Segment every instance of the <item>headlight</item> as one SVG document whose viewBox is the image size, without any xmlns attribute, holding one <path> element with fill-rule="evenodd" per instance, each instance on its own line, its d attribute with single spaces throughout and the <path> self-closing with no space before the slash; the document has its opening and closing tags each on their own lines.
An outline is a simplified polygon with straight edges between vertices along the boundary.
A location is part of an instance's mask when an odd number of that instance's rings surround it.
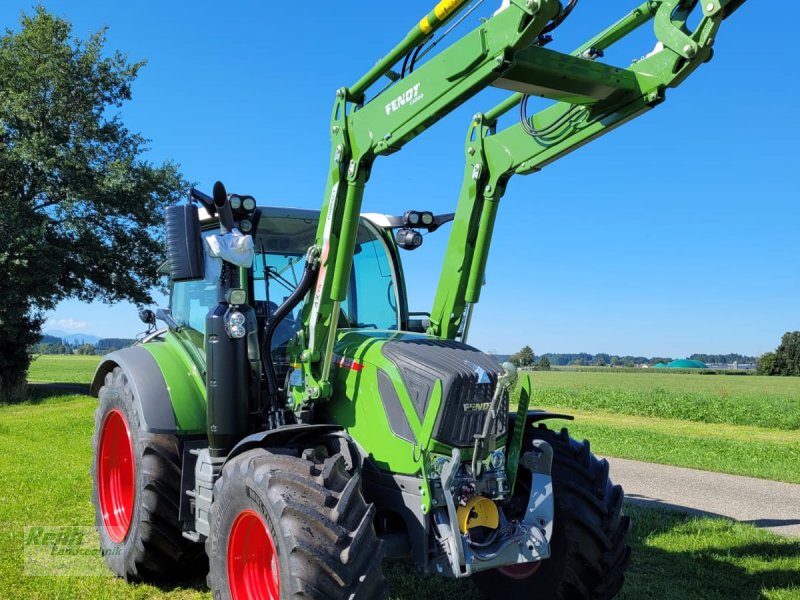
<svg viewBox="0 0 800 600">
<path fill-rule="evenodd" d="M 230 206 L 232 210 L 238 210 L 242 207 L 242 202 L 241 197 L 240 197 L 236 195 L 231 195 L 229 201 Z"/>
<path fill-rule="evenodd" d="M 256 207 L 256 202 L 254 198 L 250 197 L 243 198 L 242 206 L 244 210 L 249 212 L 253 211 Z"/>
<path fill-rule="evenodd" d="M 423 244 L 423 236 L 418 232 L 412 229 L 402 228 L 396 232 L 396 241 L 397 245 L 405 250 L 414 250 Z"/>
<path fill-rule="evenodd" d="M 230 337 L 236 339 L 245 337 L 247 331 L 245 325 L 245 316 L 240 312 L 236 311 L 232 311 L 228 314 L 227 323 L 227 327 Z"/>
<path fill-rule="evenodd" d="M 421 220 L 423 225 L 428 226 L 432 225 L 434 222 L 434 216 L 432 213 L 428 212 L 423 212 L 421 215 Z"/>
<path fill-rule="evenodd" d="M 491 454 L 490 461 L 491 466 L 496 470 L 504 469 L 505 465 L 505 456 L 503 450 L 497 450 Z"/>
</svg>

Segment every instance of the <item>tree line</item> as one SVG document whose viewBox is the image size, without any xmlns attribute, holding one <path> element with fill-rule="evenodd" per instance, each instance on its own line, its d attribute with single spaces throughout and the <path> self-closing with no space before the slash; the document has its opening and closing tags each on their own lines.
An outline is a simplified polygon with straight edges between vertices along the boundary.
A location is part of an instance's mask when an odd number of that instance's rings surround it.
<svg viewBox="0 0 800 600">
<path fill-rule="evenodd" d="M 83 342 L 73 342 L 53 336 L 47 335 L 43 335 L 38 343 L 34 344 L 30 350 L 33 354 L 56 355 L 104 355 L 130 346 L 137 340 L 122 338 L 106 338 L 99 340 L 96 344 L 92 344 Z"/>
<path fill-rule="evenodd" d="M 667 357 L 620 356 L 603 353 L 594 354 L 586 353 L 546 353 L 537 358 L 532 348 L 526 345 L 516 353 L 511 355 L 492 354 L 499 362 L 510 361 L 518 367 L 548 370 L 553 366 L 617 366 L 632 367 L 645 364 L 651 366 L 661 363 L 667 364 L 674 359 Z M 757 374 L 772 376 L 800 376 L 800 331 L 786 332 L 775 351 L 766 353 L 757 358 L 739 354 L 693 354 L 688 358 L 709 364 L 720 363 L 730 363 L 757 364 Z"/>
<path fill-rule="evenodd" d="M 693 354 L 688 357 L 691 360 L 698 360 L 708 364 L 731 364 L 735 363 L 742 364 L 756 364 L 757 358 L 753 356 L 749 356 L 738 354 Z"/>
<path fill-rule="evenodd" d="M 509 361 L 519 367 L 547 370 L 554 366 L 595 366 L 626 367 L 630 368 L 642 365 L 654 366 L 660 363 L 667 364 L 673 361 L 672 357 L 655 356 L 651 357 L 628 355 L 611 355 L 607 353 L 544 353 L 537 358 L 531 347 L 526 345 L 517 353 L 510 355 L 494 355 L 499 362 Z M 692 354 L 688 359 L 701 361 L 710 364 L 721 363 L 728 364 L 738 363 L 743 364 L 755 364 L 758 358 L 751 356 L 732 353 L 730 354 Z"/>
</svg>

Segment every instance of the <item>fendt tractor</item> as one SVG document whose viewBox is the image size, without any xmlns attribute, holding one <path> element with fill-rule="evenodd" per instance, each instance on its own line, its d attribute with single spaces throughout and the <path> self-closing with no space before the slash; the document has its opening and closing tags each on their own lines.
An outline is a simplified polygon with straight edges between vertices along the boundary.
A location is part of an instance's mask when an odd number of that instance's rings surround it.
<svg viewBox="0 0 800 600">
<path fill-rule="evenodd" d="M 479 299 L 498 205 L 511 175 L 534 173 L 562 156 L 659 105 L 667 93 L 710 59 L 719 27 L 745 0 L 648 0 L 568 55 L 546 48 L 578 0 L 506 0 L 469 34 L 430 52 L 472 9 L 465 0 L 443 0 L 392 50 L 351 87 L 336 90 L 331 126 L 332 150 L 324 202 L 320 211 L 260 207 L 252 196 L 228 193 L 219 181 L 210 196 L 192 189 L 187 203 L 166 209 L 166 237 L 170 308 L 140 311 L 149 331 L 136 346 L 105 356 L 91 384 L 100 401 L 95 418 L 93 473 L 96 519 L 109 568 L 125 579 L 146 580 L 209 566 L 208 582 L 215 599 L 375 600 L 387 596 L 383 561 L 407 561 L 426 574 L 472 579 L 483 597 L 499 599 L 608 599 L 620 591 L 629 557 L 630 519 L 622 514 L 623 491 L 609 480 L 608 465 L 565 431 L 549 430 L 542 421 L 569 417 L 532 409 L 530 380 L 467 344 L 473 308 Z M 455 214 L 408 210 L 400 216 L 361 214 L 362 198 L 375 158 L 393 153 L 478 92 L 490 86 L 512 92 L 497 108 L 475 115 L 467 132 L 465 177 Z M 430 313 L 409 312 L 399 251 L 419 248 L 422 235 L 453 222 L 438 288 Z M 624 69 L 601 61 L 607 49 L 647 23 L 654 23 L 656 47 Z M 530 97 L 552 100 L 542 111 L 528 115 Z M 499 130 L 498 120 L 515 108 L 521 115 Z"/>
</svg>

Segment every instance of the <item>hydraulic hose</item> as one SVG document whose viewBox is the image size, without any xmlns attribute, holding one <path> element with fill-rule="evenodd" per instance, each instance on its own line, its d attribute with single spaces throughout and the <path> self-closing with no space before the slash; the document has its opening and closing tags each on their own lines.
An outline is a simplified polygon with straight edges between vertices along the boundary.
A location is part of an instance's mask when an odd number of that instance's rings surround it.
<svg viewBox="0 0 800 600">
<path fill-rule="evenodd" d="M 559 12 L 555 19 L 544 28 L 541 33 L 546 34 L 551 32 L 557 28 L 560 24 L 564 22 L 571 13 L 577 4 L 579 0 L 570 0 L 569 4 Z"/>
<path fill-rule="evenodd" d="M 267 391 L 270 405 L 273 407 L 277 405 L 278 391 L 277 378 L 271 352 L 273 334 L 280 323 L 299 303 L 311 289 L 315 282 L 317 273 L 317 264 L 307 258 L 303 275 L 295 289 L 284 302 L 268 319 L 263 335 L 262 346 L 262 351 L 264 367 L 267 384 Z"/>
</svg>

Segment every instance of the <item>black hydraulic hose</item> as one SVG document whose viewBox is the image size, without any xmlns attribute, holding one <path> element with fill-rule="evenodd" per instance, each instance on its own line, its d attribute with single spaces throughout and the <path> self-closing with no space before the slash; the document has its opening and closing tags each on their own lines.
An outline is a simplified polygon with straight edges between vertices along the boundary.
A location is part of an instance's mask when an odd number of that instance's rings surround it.
<svg viewBox="0 0 800 600">
<path fill-rule="evenodd" d="M 423 47 L 424 46 L 420 45 L 416 49 L 413 54 L 410 65 L 409 72 L 409 73 L 413 73 L 416 66 L 416 62 L 420 55 L 420 53 Z"/>
<path fill-rule="evenodd" d="M 263 335 L 262 348 L 269 401 L 272 407 L 277 405 L 278 390 L 277 379 L 271 351 L 273 334 L 280 323 L 299 303 L 311 289 L 315 282 L 317 273 L 317 265 L 307 260 L 302 278 L 295 289 L 286 300 L 268 319 Z"/>
<path fill-rule="evenodd" d="M 569 4 L 559 12 L 555 19 L 548 24 L 542 31 L 541 34 L 546 34 L 551 32 L 557 28 L 560 24 L 564 22 L 571 13 L 577 4 L 579 0 L 570 0 Z"/>
</svg>

